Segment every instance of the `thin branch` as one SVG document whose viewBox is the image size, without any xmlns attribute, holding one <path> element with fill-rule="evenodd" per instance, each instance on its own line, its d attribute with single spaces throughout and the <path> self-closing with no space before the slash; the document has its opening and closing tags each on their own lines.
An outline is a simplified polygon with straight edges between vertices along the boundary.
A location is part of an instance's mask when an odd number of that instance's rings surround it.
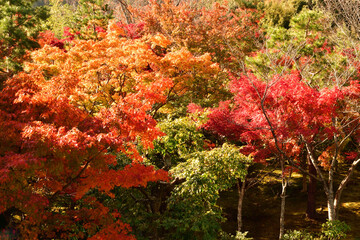
<svg viewBox="0 0 360 240">
<path fill-rule="evenodd" d="M 360 163 L 360 159 L 358 159 L 352 163 L 351 167 L 350 167 L 346 176 L 341 182 L 337 190 L 335 195 L 335 199 L 340 199 L 342 192 L 352 176 L 356 166 Z"/>
<path fill-rule="evenodd" d="M 85 164 L 75 177 L 71 178 L 69 182 L 62 187 L 61 190 L 58 190 L 50 196 L 49 200 L 50 202 L 55 199 L 56 196 L 62 192 L 72 184 L 74 183 L 76 179 L 80 178 L 81 174 L 85 171 L 91 162 L 105 150 L 104 148 L 103 150 L 99 151 L 98 154 L 95 155 L 88 159 Z"/>
</svg>

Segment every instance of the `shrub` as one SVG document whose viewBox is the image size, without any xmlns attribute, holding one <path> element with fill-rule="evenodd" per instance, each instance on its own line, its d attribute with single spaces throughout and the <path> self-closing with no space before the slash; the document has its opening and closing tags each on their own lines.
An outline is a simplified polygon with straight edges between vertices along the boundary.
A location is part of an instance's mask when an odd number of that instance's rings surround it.
<svg viewBox="0 0 360 240">
<path fill-rule="evenodd" d="M 327 221 L 326 223 L 322 224 L 322 239 L 334 240 L 341 239 L 345 238 L 347 236 L 346 232 L 350 231 L 350 226 L 348 225 L 344 222 L 337 220 L 333 221 Z"/>
</svg>

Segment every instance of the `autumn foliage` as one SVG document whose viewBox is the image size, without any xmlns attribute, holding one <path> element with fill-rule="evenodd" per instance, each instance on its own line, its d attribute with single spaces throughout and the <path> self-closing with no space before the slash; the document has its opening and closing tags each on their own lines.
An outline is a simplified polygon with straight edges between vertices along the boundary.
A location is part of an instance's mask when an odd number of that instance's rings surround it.
<svg viewBox="0 0 360 240">
<path fill-rule="evenodd" d="M 113 19 L 111 8 L 101 0 L 82 0 L 72 6 L 57 1 L 51 6 L 52 22 L 44 23 L 28 4 L 22 8 L 21 0 L 5 3 L 0 32 L 0 169 L 0 231 L 11 231 L 20 239 L 168 239 L 204 239 L 237 238 L 221 231 L 222 211 L 218 204 L 219 193 L 237 184 L 239 193 L 238 214 L 239 232 L 242 224 L 241 217 L 242 200 L 246 190 L 263 180 L 256 177 L 268 171 L 268 162 L 276 170 L 281 169 L 281 188 L 280 239 L 284 233 L 286 189 L 293 170 L 299 170 L 315 184 L 315 180 L 323 183 L 330 221 L 337 219 L 340 196 L 360 160 L 360 113 L 358 105 L 360 98 L 358 43 L 330 23 L 332 18 L 304 1 L 286 1 L 286 4 L 306 4 L 292 8 L 282 24 L 278 14 L 268 1 L 234 1 L 233 6 L 216 2 L 212 6 L 196 7 L 189 1 L 158 0 L 140 1 L 118 1 L 118 10 L 122 9 L 126 19 Z M 334 174 L 340 169 L 344 178 L 335 184 Z M 56 27 L 53 22 L 57 15 L 60 19 Z M 39 33 L 40 29 L 56 29 Z"/>
<path fill-rule="evenodd" d="M 230 89 L 235 95 L 232 101 L 223 102 L 209 114 L 209 120 L 206 124 L 206 128 L 216 132 L 233 140 L 239 140 L 247 144 L 242 151 L 253 154 L 255 160 L 260 161 L 275 155 L 280 155 L 285 152 L 287 157 L 297 158 L 303 146 L 303 141 L 313 142 L 317 137 L 321 140 L 329 138 L 339 130 L 333 126 L 332 121 L 338 114 L 341 100 L 344 99 L 344 92 L 335 87 L 331 89 L 326 88 L 319 90 L 312 88 L 302 81 L 301 77 L 298 72 L 293 72 L 282 76 L 275 76 L 267 82 L 260 80 L 251 73 L 245 74 L 237 78 L 234 77 L 230 84 Z"/>
<path fill-rule="evenodd" d="M 221 66 L 229 68 L 238 68 L 238 61 L 242 61 L 244 57 L 254 51 L 261 35 L 261 31 L 258 25 L 261 15 L 254 9 L 238 8 L 234 10 L 225 5 L 214 3 L 212 7 L 208 9 L 191 7 L 189 3 L 185 1 L 177 4 L 170 0 L 166 0 L 161 4 L 154 0 L 151 0 L 147 6 L 143 8 L 133 10 L 136 17 L 141 21 L 145 23 L 144 31 L 148 33 L 161 33 L 169 37 L 178 48 L 185 47 L 193 53 L 210 53 L 213 61 L 219 63 Z"/>
<path fill-rule="evenodd" d="M 132 230 L 128 225 L 121 222 L 120 214 L 109 209 L 88 193 L 92 188 L 113 198 L 111 191 L 115 185 L 126 188 L 146 186 L 149 181 L 168 180 L 167 172 L 142 164 L 142 158 L 137 151 L 137 146 L 151 147 L 154 139 L 163 134 L 156 127 L 156 122 L 150 114 L 155 103 L 166 103 L 169 89 L 185 91 L 192 78 L 187 72 L 196 68 L 204 73 L 218 71 L 207 55 L 195 57 L 184 48 L 178 51 L 159 53 L 153 50 L 158 47 L 166 49 L 171 42 L 161 34 L 144 36 L 140 38 L 126 38 L 126 29 L 112 21 L 106 32 L 102 32 L 101 40 L 72 40 L 65 49 L 53 43 L 56 39 L 44 43 L 42 48 L 32 53 L 32 61 L 25 64 L 26 71 L 8 80 L 0 96 L 0 135 L 2 142 L 0 149 L 1 195 L 0 212 L 10 209 L 16 210 L 23 219 L 18 228 L 22 237 L 28 239 L 47 238 L 90 237 L 94 239 L 134 239 L 128 233 Z M 134 161 L 122 169 L 116 170 L 117 160 L 115 153 L 123 153 Z"/>
</svg>

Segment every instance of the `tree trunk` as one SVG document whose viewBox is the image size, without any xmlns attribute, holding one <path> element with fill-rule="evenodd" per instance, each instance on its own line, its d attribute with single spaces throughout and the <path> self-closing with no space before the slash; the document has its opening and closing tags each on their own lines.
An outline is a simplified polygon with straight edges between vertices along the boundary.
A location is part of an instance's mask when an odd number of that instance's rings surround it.
<svg viewBox="0 0 360 240">
<path fill-rule="evenodd" d="M 328 214 L 328 219 L 329 221 L 333 221 L 337 219 L 335 205 L 334 206 L 334 201 L 333 194 L 330 194 L 330 192 L 327 200 Z"/>
<path fill-rule="evenodd" d="M 120 4 L 124 15 L 126 19 L 127 24 L 131 24 L 132 22 L 131 12 L 129 11 L 128 6 L 126 2 L 127 1 L 122 0 L 118 0 L 118 1 Z"/>
<path fill-rule="evenodd" d="M 307 199 L 307 205 L 306 216 L 311 219 L 315 219 L 316 217 L 316 188 L 317 182 L 315 178 L 311 176 L 309 176 L 309 180 L 308 189 L 307 194 L 308 192 Z M 317 173 L 315 168 L 311 162 L 310 158 L 308 156 L 307 162 L 308 160 L 308 165 L 309 173 L 314 175 L 315 177 Z"/>
<path fill-rule="evenodd" d="M 303 174 L 302 179 L 302 188 L 301 192 L 308 192 L 308 176 L 305 174 Z"/>
<path fill-rule="evenodd" d="M 304 173 L 302 175 L 302 188 L 301 192 L 307 192 L 308 190 L 308 175 Z M 300 166 L 305 170 L 309 169 L 308 168 L 308 162 L 307 155 L 309 154 L 302 154 L 302 156 L 300 162 Z"/>
<path fill-rule="evenodd" d="M 282 176 L 282 185 L 281 200 L 281 204 L 280 221 L 280 230 L 279 239 L 282 239 L 284 234 L 285 226 L 285 207 L 286 193 L 287 181 L 285 176 Z"/>
<path fill-rule="evenodd" d="M 241 232 L 242 226 L 242 208 L 244 196 L 246 188 L 246 176 L 242 182 L 241 181 L 239 178 L 237 183 L 238 195 L 238 199 L 237 216 L 237 222 L 238 226 L 237 227 L 237 231 Z"/>
</svg>

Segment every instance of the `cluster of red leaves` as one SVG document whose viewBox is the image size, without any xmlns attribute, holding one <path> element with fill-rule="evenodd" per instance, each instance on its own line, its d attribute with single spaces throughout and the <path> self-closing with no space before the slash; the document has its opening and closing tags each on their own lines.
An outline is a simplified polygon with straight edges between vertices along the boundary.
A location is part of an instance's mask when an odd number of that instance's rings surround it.
<svg viewBox="0 0 360 240">
<path fill-rule="evenodd" d="M 48 45 L 57 47 L 61 49 L 64 49 L 64 44 L 65 40 L 63 39 L 59 40 L 61 39 L 56 38 L 54 33 L 49 30 L 40 33 L 38 38 L 38 42 L 41 47 L 43 47 L 47 44 Z"/>
<path fill-rule="evenodd" d="M 261 161 L 275 154 L 279 154 L 279 149 L 289 157 L 297 157 L 300 152 L 301 143 L 301 139 L 310 142 L 317 136 L 323 139 L 332 137 L 337 130 L 332 123 L 332 118 L 338 115 L 339 103 L 344 97 L 344 92 L 336 88 L 318 90 L 310 87 L 301 81 L 301 76 L 296 72 L 282 76 L 274 76 L 269 82 L 261 81 L 250 73 L 233 79 L 230 84 L 230 89 L 235 95 L 232 101 L 224 102 L 209 114 L 209 120 L 204 127 L 234 140 L 239 140 L 247 144 L 243 149 L 244 153 L 253 154 L 256 161 Z M 274 134 L 275 135 L 278 143 L 275 142 Z"/>
<path fill-rule="evenodd" d="M 79 36 L 81 35 L 80 31 L 75 31 L 73 30 L 69 27 L 64 27 L 63 36 L 67 38 L 64 40 L 69 41 L 71 41 L 75 39 L 77 37 L 75 36 Z M 97 28 L 99 28 L 98 26 Z"/>
<path fill-rule="evenodd" d="M 138 23 L 130 24 L 126 24 L 119 22 L 118 21 L 118 26 L 124 29 L 127 37 L 131 39 L 138 39 L 142 37 L 144 33 L 143 31 L 144 29 L 145 23 L 142 22 Z"/>
<path fill-rule="evenodd" d="M 69 196 L 75 201 L 82 198 L 90 189 L 96 187 L 105 193 L 109 193 L 114 186 L 120 186 L 128 188 L 133 186 L 146 185 L 147 181 L 168 180 L 167 173 L 161 170 L 157 171 L 152 167 L 147 167 L 138 162 L 119 171 L 111 170 L 107 166 L 116 164 L 116 158 L 110 154 L 112 150 L 123 151 L 135 151 L 135 146 L 132 146 L 136 137 L 135 133 L 124 135 L 121 130 L 129 133 L 138 129 L 144 136 L 160 132 L 135 126 L 140 124 L 153 129 L 156 123 L 149 125 L 145 119 L 133 120 L 127 123 L 119 121 L 113 122 L 104 116 L 91 116 L 68 102 L 70 100 L 60 96 L 47 96 L 34 84 L 34 80 L 31 75 L 22 74 L 7 82 L 7 87 L 3 90 L 0 101 L 1 117 L 0 125 L 2 141 L 0 162 L 1 180 L 1 211 L 14 207 L 26 215 L 26 221 L 22 221 L 20 229 L 23 237 L 28 239 L 37 238 L 36 233 L 46 234 L 54 232 L 66 232 L 74 223 L 68 214 L 62 225 L 54 225 L 55 229 L 50 228 L 52 222 L 59 217 L 52 218 L 54 205 L 58 196 Z M 110 213 L 98 214 L 98 218 L 81 220 L 92 224 L 96 227 L 101 227 L 94 221 L 100 218 L 108 218 Z M 122 116 L 130 119 L 137 117 L 128 113 Z M 151 135 L 148 140 L 154 139 L 157 135 Z M 106 234 L 103 229 L 100 234 Z M 103 225 L 109 230 L 108 225 Z M 109 116 L 111 120 L 111 112 Z"/>
</svg>

